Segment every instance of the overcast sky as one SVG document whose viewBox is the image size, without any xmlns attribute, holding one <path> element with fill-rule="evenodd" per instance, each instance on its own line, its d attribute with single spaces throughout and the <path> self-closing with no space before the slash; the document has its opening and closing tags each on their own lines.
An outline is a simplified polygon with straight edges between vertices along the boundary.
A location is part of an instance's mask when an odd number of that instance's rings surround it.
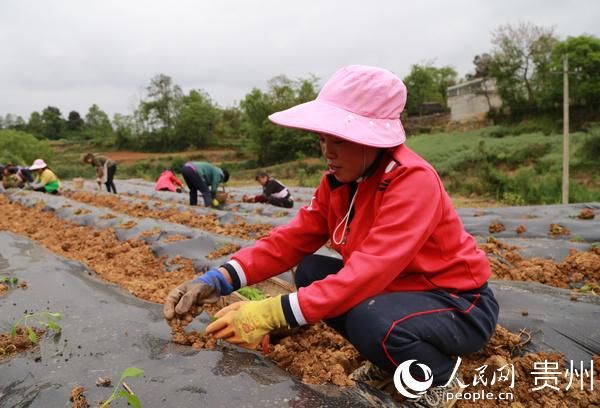
<svg viewBox="0 0 600 408">
<path fill-rule="evenodd" d="M 164 72 L 187 93 L 192 89 L 204 89 L 223 107 L 237 104 L 254 86 L 265 90 L 267 80 L 282 73 L 294 79 L 313 73 L 324 81 L 338 68 L 348 64 L 364 64 L 384 67 L 403 77 L 409 73 L 411 65 L 433 60 L 437 66 L 452 65 L 462 76 L 472 70 L 473 55 L 492 50 L 490 33 L 501 24 L 527 22 L 548 27 L 553 26 L 560 37 L 590 34 L 600 37 L 600 0 L 500 0 L 414 0 L 304 0 L 300 1 L 216 0 L 163 1 L 145 0 L 0 0 L 0 115 L 17 114 L 27 120 L 32 111 L 42 111 L 47 105 L 57 106 L 65 117 L 74 109 L 83 116 L 94 102 L 111 116 L 115 113 L 130 114 L 153 76 Z"/>
</svg>

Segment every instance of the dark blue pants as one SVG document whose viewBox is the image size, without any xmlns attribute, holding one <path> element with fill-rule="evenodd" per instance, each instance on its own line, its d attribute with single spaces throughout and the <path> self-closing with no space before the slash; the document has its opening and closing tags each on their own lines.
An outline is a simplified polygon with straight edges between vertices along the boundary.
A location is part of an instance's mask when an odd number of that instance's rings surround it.
<svg viewBox="0 0 600 408">
<path fill-rule="evenodd" d="M 107 180 L 105 184 L 106 187 L 108 192 L 110 193 L 111 191 L 115 194 L 117 194 L 116 187 L 113 180 L 114 180 L 114 176 L 116 172 L 116 165 L 112 165 L 114 166 L 108 166 L 107 169 L 107 173 L 106 178 Z"/>
<path fill-rule="evenodd" d="M 447 382 L 456 363 L 456 356 L 469 354 L 481 350 L 488 341 L 495 330 L 499 308 L 491 290 L 486 284 L 480 288 L 467 292 L 450 293 L 442 290 L 419 292 L 395 292 L 378 295 L 365 300 L 344 314 L 325 321 L 348 340 L 362 355 L 383 370 L 393 373 L 398 365 L 407 360 L 413 359 L 430 367 L 433 375 L 433 385 L 442 385 Z M 297 269 L 295 278 L 297 287 L 304 287 L 333 273 L 337 273 L 344 265 L 340 259 L 318 255 L 309 255 L 301 262 Z M 414 372 L 416 379 L 419 375 L 419 368 Z"/>
<path fill-rule="evenodd" d="M 211 207 L 212 195 L 208 186 L 202 177 L 192 168 L 188 166 L 182 166 L 182 175 L 189 189 L 190 205 L 194 206 L 197 205 L 197 195 L 199 190 L 203 197 L 204 203 L 206 207 Z"/>
</svg>

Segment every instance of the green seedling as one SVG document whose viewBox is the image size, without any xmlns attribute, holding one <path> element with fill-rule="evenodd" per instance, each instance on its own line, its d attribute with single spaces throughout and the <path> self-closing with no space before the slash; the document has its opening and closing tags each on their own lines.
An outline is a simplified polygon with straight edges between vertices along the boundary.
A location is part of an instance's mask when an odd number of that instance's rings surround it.
<svg viewBox="0 0 600 408">
<path fill-rule="evenodd" d="M 7 276 L 1 276 L 0 279 L 0 283 L 6 283 L 14 286 L 15 285 L 18 283 L 18 278 L 14 277 L 11 278 Z"/>
<path fill-rule="evenodd" d="M 598 295 L 598 291 L 600 290 L 600 286 L 596 285 L 598 284 L 591 283 L 587 283 L 589 284 L 586 284 L 579 289 L 580 292 L 585 293 L 589 293 L 594 295 Z"/>
<path fill-rule="evenodd" d="M 29 340 L 36 345 L 38 342 L 38 336 L 29 323 L 30 320 L 36 319 L 39 325 L 58 332 L 61 332 L 61 327 L 56 321 L 62 318 L 61 314 L 57 312 L 42 311 L 37 313 L 25 314 L 11 327 L 11 335 L 14 337 L 17 333 L 17 327 L 24 327 L 27 331 Z"/>
<path fill-rule="evenodd" d="M 119 398 L 124 398 L 127 400 L 128 404 L 135 408 L 141 408 L 141 404 L 138 398 L 124 382 L 125 378 L 140 377 L 144 374 L 143 370 L 133 367 L 129 367 L 124 370 L 121 375 L 120 379 L 118 383 L 115 387 L 111 395 L 99 408 L 104 408 L 108 407 L 111 402 Z M 119 388 L 123 385 L 123 389 Z"/>
<path fill-rule="evenodd" d="M 262 291 L 256 288 L 250 287 L 242 287 L 244 288 L 240 288 L 237 292 L 243 296 L 250 300 L 262 300 L 266 298 L 266 297 Z"/>
</svg>

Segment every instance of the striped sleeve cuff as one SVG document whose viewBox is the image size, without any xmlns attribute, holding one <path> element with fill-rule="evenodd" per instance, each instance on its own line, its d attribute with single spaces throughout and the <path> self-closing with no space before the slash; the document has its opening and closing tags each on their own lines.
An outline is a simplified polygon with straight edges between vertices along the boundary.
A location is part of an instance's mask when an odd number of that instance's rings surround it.
<svg viewBox="0 0 600 408">
<path fill-rule="evenodd" d="M 226 263 L 222 265 L 229 273 L 232 279 L 232 285 L 235 291 L 247 285 L 247 279 L 243 270 L 240 264 L 235 260 L 231 260 Z"/>
<path fill-rule="evenodd" d="M 297 293 L 292 293 L 288 295 L 283 295 L 281 299 L 285 318 L 288 323 L 290 327 L 302 326 L 308 324 L 302 313 L 297 297 Z"/>
</svg>

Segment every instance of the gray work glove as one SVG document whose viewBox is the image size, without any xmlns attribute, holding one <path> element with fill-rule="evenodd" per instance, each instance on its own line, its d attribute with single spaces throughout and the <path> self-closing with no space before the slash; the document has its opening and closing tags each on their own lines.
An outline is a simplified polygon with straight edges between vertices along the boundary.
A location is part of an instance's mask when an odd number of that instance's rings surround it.
<svg viewBox="0 0 600 408">
<path fill-rule="evenodd" d="M 229 294 L 233 291 L 233 287 L 228 283 L 220 272 L 216 269 L 211 269 L 204 274 L 197 277 L 193 280 L 183 283 L 168 293 L 163 306 L 163 311 L 164 317 L 168 320 L 172 320 L 176 315 L 184 315 L 189 312 L 193 306 L 200 306 L 204 304 L 216 303 L 220 296 Z"/>
</svg>

